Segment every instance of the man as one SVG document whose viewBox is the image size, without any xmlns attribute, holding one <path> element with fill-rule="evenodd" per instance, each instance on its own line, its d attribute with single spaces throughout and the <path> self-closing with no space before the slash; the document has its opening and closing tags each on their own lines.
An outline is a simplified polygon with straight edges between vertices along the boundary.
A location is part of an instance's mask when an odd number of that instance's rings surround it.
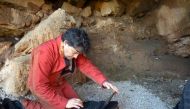
<svg viewBox="0 0 190 109">
<path fill-rule="evenodd" d="M 72 28 L 67 30 L 64 34 L 56 38 L 46 42 L 40 45 L 32 51 L 32 61 L 30 71 L 29 70 L 28 86 L 31 92 L 36 96 L 38 100 L 36 101 L 27 100 L 27 99 L 22 100 L 22 103 L 25 109 L 56 109 L 75 108 L 79 108 L 83 107 L 82 101 L 73 89 L 71 85 L 64 79 L 64 76 L 70 74 L 74 73 L 75 69 L 75 66 L 79 68 L 80 71 L 93 80 L 103 87 L 108 89 L 112 89 L 113 91 L 118 92 L 117 87 L 108 82 L 105 76 L 98 69 L 98 68 L 93 65 L 90 60 L 83 55 L 83 53 L 87 52 L 89 48 L 89 40 L 87 34 L 83 29 Z"/>
</svg>

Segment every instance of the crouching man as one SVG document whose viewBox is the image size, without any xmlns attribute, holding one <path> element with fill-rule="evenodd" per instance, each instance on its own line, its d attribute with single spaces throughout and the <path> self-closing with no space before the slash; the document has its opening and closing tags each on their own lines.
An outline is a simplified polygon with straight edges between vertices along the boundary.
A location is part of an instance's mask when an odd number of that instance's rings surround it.
<svg viewBox="0 0 190 109">
<path fill-rule="evenodd" d="M 28 80 L 27 84 L 31 92 L 37 97 L 36 101 L 25 99 L 22 100 L 22 104 L 25 109 L 55 109 L 76 108 L 80 108 L 84 106 L 82 101 L 73 89 L 71 85 L 64 79 L 64 76 L 71 74 L 75 72 L 75 68 L 78 67 L 81 72 L 93 80 L 101 86 L 106 88 L 111 89 L 115 92 L 119 92 L 118 91 L 117 87 L 108 82 L 106 78 L 98 68 L 92 64 L 90 60 L 83 55 L 89 50 L 89 41 L 87 33 L 84 30 L 76 28 L 69 29 L 63 34 L 54 39 L 48 41 L 44 43 L 33 49 L 32 54 L 32 60 L 30 68 Z"/>
</svg>

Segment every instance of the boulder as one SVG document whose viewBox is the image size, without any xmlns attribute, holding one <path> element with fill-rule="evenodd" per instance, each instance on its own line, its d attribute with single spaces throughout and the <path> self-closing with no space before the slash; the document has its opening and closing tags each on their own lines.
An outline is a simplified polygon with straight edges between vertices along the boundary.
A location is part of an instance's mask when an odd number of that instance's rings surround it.
<svg viewBox="0 0 190 109">
<path fill-rule="evenodd" d="M 0 1 L 10 3 L 20 6 L 25 7 L 30 9 L 35 10 L 39 9 L 44 3 L 45 5 L 45 1 L 43 0 L 2 0 Z"/>
<path fill-rule="evenodd" d="M 158 32 L 158 34 L 162 36 L 168 43 L 169 52 L 170 52 L 176 55 L 184 57 L 188 57 L 190 56 L 190 52 L 189 48 L 190 42 L 189 40 L 190 36 L 190 24 L 189 7 L 190 2 L 189 1 L 185 1 L 175 0 L 171 3 L 169 0 L 166 0 L 163 4 L 158 10 L 157 13 L 157 17 L 158 19 L 156 24 Z"/>
<path fill-rule="evenodd" d="M 126 14 L 131 16 L 134 17 L 141 17 L 148 13 L 148 12 L 153 11 L 158 5 L 159 7 L 159 1 L 161 0 L 121 0 L 121 2 L 125 5 L 126 9 Z"/>
<path fill-rule="evenodd" d="M 42 11 L 45 13 L 49 13 L 50 12 L 51 14 L 53 9 L 51 8 L 53 7 L 52 4 L 46 4 L 42 5 Z"/>
<path fill-rule="evenodd" d="M 10 41 L 2 41 L 4 42 L 0 42 L 0 70 L 1 68 L 2 67 L 4 63 L 6 58 L 8 57 L 6 52 L 9 50 L 12 44 L 12 42 Z"/>
<path fill-rule="evenodd" d="M 170 8 L 169 6 L 163 5 L 159 10 L 157 16 L 158 20 L 157 25 L 158 33 L 163 36 L 165 36 L 168 42 L 172 42 L 177 41 L 180 37 L 180 35 L 176 33 L 179 31 L 183 28 L 186 23 L 188 23 L 185 19 L 187 15 L 187 12 L 185 8 Z"/>
<path fill-rule="evenodd" d="M 62 6 L 62 10 L 63 8 L 67 13 L 77 15 L 79 15 L 82 10 L 81 8 L 78 8 L 72 5 L 67 2 L 64 2 Z"/>
<path fill-rule="evenodd" d="M 112 20 L 114 19 L 109 18 L 105 20 L 99 19 L 97 21 L 96 28 L 101 28 L 111 25 L 115 24 L 116 23 Z"/>
<path fill-rule="evenodd" d="M 26 8 L 19 6 L 15 6 L 14 4 L 4 3 L 0 2 L 0 14 L 1 12 L 0 21 L 0 36 L 4 36 L 2 37 L 9 36 L 17 36 L 21 37 L 24 33 L 41 20 L 41 17 L 32 12 Z"/>
<path fill-rule="evenodd" d="M 85 8 L 84 8 L 81 13 L 81 16 L 86 17 L 88 17 L 92 15 L 91 7 L 89 6 Z"/>
<path fill-rule="evenodd" d="M 106 2 L 102 2 L 100 12 L 101 10 L 101 15 L 104 16 L 114 15 L 115 16 L 120 16 L 124 13 L 124 9 L 125 9 L 124 5 L 123 5 L 118 1 L 120 0 L 113 0 Z"/>
<path fill-rule="evenodd" d="M 29 68 L 29 64 L 28 64 L 30 56 L 28 55 L 24 55 L 26 56 L 22 56 L 11 59 L 7 59 L 1 71 L 0 72 L 0 86 L 7 94 L 11 94 L 15 96 L 25 95 L 27 93 L 28 89 L 26 86 L 26 83 L 28 75 Z"/>
<path fill-rule="evenodd" d="M 12 43 L 13 42 L 7 41 L 3 41 L 5 42 L 0 42 L 0 55 L 6 50 L 9 48 L 10 48 L 10 47 Z"/>
<path fill-rule="evenodd" d="M 190 35 L 189 37 L 179 38 L 181 39 L 177 42 L 173 44 L 169 44 L 169 48 L 170 52 L 174 53 L 176 55 L 184 57 L 189 57 L 190 55 Z"/>
<path fill-rule="evenodd" d="M 50 39 L 52 39 L 60 35 L 67 29 L 73 27 L 71 26 L 75 26 L 75 19 L 71 16 L 65 13 L 65 11 L 61 9 L 59 9 L 53 13 L 46 19 L 40 22 L 40 24 L 36 26 L 33 30 L 30 31 L 26 34 L 24 36 L 15 46 L 15 53 L 28 54 L 30 54 L 32 49 L 42 43 Z"/>
</svg>

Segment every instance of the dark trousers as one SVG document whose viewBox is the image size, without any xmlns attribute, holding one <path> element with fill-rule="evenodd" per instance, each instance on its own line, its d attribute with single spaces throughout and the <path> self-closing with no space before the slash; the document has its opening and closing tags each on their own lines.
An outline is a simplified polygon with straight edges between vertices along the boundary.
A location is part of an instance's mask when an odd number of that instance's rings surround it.
<svg viewBox="0 0 190 109">
<path fill-rule="evenodd" d="M 22 105 L 19 101 L 15 100 L 12 100 L 8 98 L 4 98 L 6 99 L 1 100 L 0 107 L 0 109 L 24 109 Z"/>
<path fill-rule="evenodd" d="M 175 109 L 190 109 L 190 81 L 188 81 L 185 86 L 183 90 L 183 93 L 181 99 L 178 103 L 174 108 Z"/>
</svg>

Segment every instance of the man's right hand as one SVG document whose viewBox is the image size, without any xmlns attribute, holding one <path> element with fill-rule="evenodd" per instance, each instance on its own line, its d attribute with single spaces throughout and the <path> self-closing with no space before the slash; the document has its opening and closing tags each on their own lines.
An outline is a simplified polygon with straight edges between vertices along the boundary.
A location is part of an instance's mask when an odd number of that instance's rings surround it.
<svg viewBox="0 0 190 109">
<path fill-rule="evenodd" d="M 80 99 L 76 98 L 71 98 L 73 99 L 69 99 L 66 105 L 67 106 L 65 107 L 70 109 L 71 108 L 75 108 L 79 109 L 79 108 L 83 107 L 83 103 Z"/>
</svg>

